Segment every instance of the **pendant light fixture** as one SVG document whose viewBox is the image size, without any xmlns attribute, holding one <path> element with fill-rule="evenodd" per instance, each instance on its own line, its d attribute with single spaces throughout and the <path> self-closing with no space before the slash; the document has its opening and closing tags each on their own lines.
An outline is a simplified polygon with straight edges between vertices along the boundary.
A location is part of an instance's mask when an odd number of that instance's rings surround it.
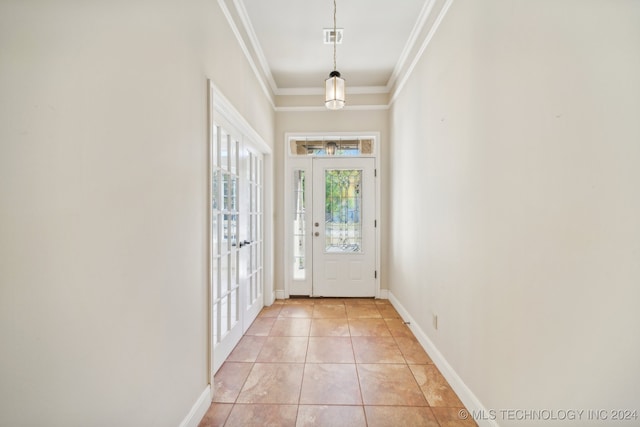
<svg viewBox="0 0 640 427">
<path fill-rule="evenodd" d="M 325 82 L 325 105 L 328 109 L 335 110 L 343 108 L 345 104 L 345 80 L 341 78 L 340 72 L 336 68 L 336 47 L 337 39 L 336 16 L 336 0 L 334 0 L 333 29 L 333 64 L 334 62 L 333 70 L 330 74 L 328 79 Z"/>
<path fill-rule="evenodd" d="M 328 156 L 333 156 L 337 153 L 336 152 L 338 145 L 335 141 L 330 141 L 326 143 L 325 147 L 325 151 Z"/>
</svg>

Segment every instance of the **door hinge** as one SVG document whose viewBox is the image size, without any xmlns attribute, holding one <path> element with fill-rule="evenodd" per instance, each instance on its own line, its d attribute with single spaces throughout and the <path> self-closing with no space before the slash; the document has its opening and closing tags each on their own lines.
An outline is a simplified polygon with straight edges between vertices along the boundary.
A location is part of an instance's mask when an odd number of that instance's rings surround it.
<svg viewBox="0 0 640 427">
<path fill-rule="evenodd" d="M 374 271 L 374 278 L 377 279 L 377 271 L 378 270 Z"/>
<path fill-rule="evenodd" d="M 374 228 L 377 228 L 377 220 L 374 220 Z"/>
<path fill-rule="evenodd" d="M 374 169 L 374 177 L 377 177 L 377 169 Z"/>
</svg>

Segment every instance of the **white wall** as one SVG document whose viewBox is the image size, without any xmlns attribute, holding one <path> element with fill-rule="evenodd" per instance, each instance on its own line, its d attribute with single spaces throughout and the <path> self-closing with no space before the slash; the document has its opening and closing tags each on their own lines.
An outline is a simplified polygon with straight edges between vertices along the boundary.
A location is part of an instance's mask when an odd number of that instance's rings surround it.
<svg viewBox="0 0 640 427">
<path fill-rule="evenodd" d="M 275 143 L 275 188 L 284 189 L 284 146 L 286 133 L 357 132 L 380 132 L 380 141 L 379 176 L 381 180 L 381 217 L 379 221 L 381 228 L 381 269 L 380 284 L 382 289 L 387 289 L 388 268 L 386 263 L 388 256 L 388 183 L 389 145 L 388 110 L 350 110 L 346 109 L 337 111 L 316 111 L 280 112 L 276 113 Z M 284 212 L 284 195 L 282 191 L 276 191 L 274 202 L 276 214 L 275 219 L 275 236 L 285 236 Z M 284 291 L 284 244 L 275 246 L 275 289 Z M 323 99 L 319 96 L 317 105 L 322 105 Z"/>
<path fill-rule="evenodd" d="M 267 142 L 272 143 L 274 116 L 215 1 L 135 0 L 108 2 L 7 0 L 0 4 L 0 287 L 0 426 L 178 426 L 206 387 L 208 373 L 207 320 L 207 80 L 209 76 Z"/>
<path fill-rule="evenodd" d="M 456 0 L 391 111 L 391 208 L 390 289 L 486 409 L 631 409 L 640 411 L 640 311 L 637 307 L 640 293 L 640 1 L 565 0 L 558 1 Z M 550 422 L 543 425 L 611 425 L 613 421 L 585 424 L 585 420 L 573 422 Z M 500 426 L 520 424 L 497 415 Z M 432 327 L 432 314 L 438 314 L 438 331 Z M 639 425 L 638 419 L 619 425 Z"/>
</svg>

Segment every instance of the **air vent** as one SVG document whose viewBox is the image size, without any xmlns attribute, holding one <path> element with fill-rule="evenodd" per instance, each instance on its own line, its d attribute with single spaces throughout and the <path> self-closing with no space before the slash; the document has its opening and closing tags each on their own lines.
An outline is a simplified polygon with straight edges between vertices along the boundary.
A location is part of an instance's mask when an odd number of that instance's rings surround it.
<svg viewBox="0 0 640 427">
<path fill-rule="evenodd" d="M 342 44 L 343 37 L 343 33 L 344 29 L 340 28 L 337 28 L 335 34 L 333 28 L 326 28 L 324 29 L 323 30 L 323 36 L 324 44 L 333 44 L 335 36 L 337 35 L 336 42 L 336 44 Z"/>
</svg>

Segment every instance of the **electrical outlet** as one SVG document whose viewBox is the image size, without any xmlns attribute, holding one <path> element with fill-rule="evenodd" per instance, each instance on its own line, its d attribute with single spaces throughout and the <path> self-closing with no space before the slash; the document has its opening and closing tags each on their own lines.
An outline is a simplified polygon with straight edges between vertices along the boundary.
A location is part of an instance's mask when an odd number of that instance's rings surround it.
<svg viewBox="0 0 640 427">
<path fill-rule="evenodd" d="M 433 324 L 433 326 L 436 331 L 438 328 L 438 318 L 437 314 L 433 314 L 433 320 L 432 318 Z"/>
</svg>

